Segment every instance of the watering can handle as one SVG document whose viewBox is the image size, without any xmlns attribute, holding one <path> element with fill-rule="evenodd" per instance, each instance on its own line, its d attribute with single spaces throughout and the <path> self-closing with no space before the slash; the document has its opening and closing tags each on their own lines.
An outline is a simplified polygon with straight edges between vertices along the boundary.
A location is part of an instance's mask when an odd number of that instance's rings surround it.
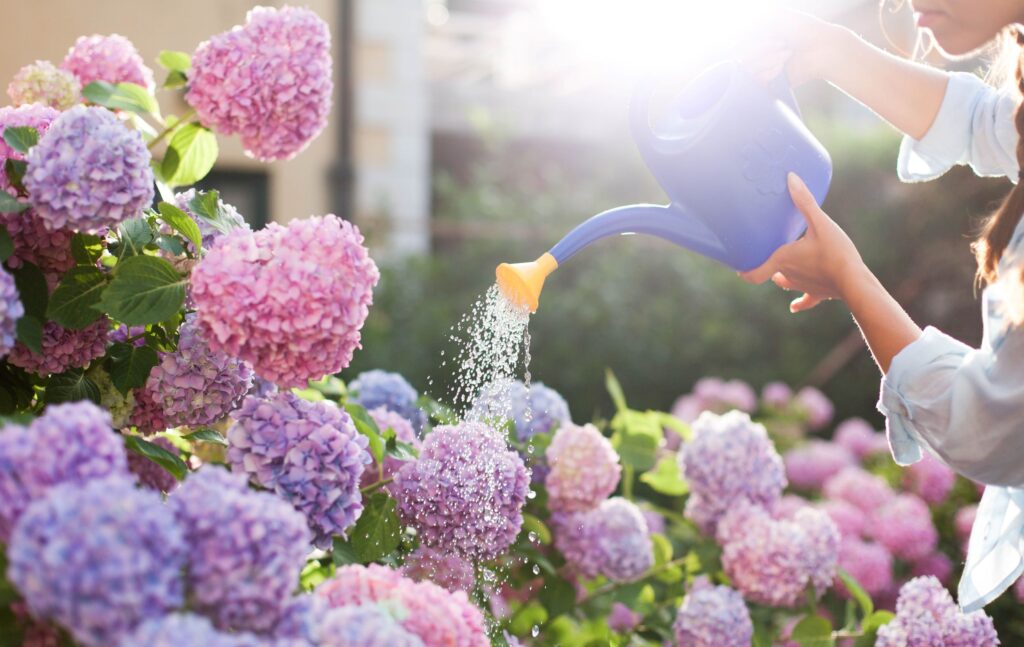
<svg viewBox="0 0 1024 647">
<path fill-rule="evenodd" d="M 794 94 L 786 72 L 784 71 L 768 84 L 769 91 L 790 108 L 795 113 L 797 117 L 802 119 L 802 114 Z"/>
</svg>

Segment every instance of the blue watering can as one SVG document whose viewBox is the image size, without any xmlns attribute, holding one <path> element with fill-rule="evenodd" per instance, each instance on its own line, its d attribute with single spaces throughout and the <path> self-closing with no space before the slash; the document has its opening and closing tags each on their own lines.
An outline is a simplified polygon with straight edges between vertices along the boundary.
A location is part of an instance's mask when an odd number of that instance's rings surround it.
<svg viewBox="0 0 1024 647">
<path fill-rule="evenodd" d="M 655 87 L 651 81 L 639 84 L 629 108 L 632 134 L 646 164 L 672 201 L 668 205 L 640 204 L 624 206 L 605 211 L 580 224 L 535 262 L 499 265 L 496 273 L 499 286 L 508 299 L 535 312 L 545 277 L 584 247 L 610 235 L 642 233 L 660 237 L 743 272 L 762 265 L 778 247 L 800 238 L 807 224 L 789 196 L 786 179 L 791 170 L 803 179 L 819 203 L 824 200 L 832 175 L 831 157 L 801 121 L 800 112 L 787 80 L 783 75 L 766 88 L 737 63 L 730 61 L 713 65 L 684 88 L 652 129 L 649 106 Z"/>
</svg>

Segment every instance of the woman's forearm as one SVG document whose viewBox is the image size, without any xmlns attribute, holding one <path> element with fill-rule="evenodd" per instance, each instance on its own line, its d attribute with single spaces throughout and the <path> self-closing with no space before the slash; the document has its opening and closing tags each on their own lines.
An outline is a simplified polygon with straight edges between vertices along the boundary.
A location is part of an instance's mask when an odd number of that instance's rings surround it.
<svg viewBox="0 0 1024 647">
<path fill-rule="evenodd" d="M 860 266 L 847 277 L 842 287 L 842 298 L 847 305 L 860 329 L 871 352 L 883 374 L 887 373 L 894 357 L 901 351 L 920 337 L 922 331 L 899 304 L 865 266 Z"/>
<path fill-rule="evenodd" d="M 835 60 L 826 65 L 823 71 L 825 79 L 876 113 L 899 130 L 915 139 L 921 139 L 931 126 L 943 101 L 949 74 L 935 68 L 892 55 L 868 43 L 848 29 L 836 27 L 834 55 Z"/>
</svg>

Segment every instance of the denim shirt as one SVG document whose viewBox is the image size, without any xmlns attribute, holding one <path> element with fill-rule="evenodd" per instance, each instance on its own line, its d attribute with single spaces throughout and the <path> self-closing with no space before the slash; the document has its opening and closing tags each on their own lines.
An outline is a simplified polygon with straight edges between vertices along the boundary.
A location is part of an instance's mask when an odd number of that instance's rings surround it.
<svg viewBox="0 0 1024 647">
<path fill-rule="evenodd" d="M 971 534 L 966 563 L 957 595 L 964 611 L 975 611 L 995 599 L 1024 572 L 1024 328 L 1010 325 L 1004 314 L 1004 295 L 1010 281 L 1020 281 L 1024 262 L 1024 223 L 1022 219 L 998 265 L 999 279 L 982 293 L 983 340 L 980 348 L 973 348 L 931 327 L 893 359 L 888 375 L 883 378 L 878 408 L 886 417 L 887 435 L 895 461 L 903 466 L 916 462 L 926 450 L 960 473 L 986 485 Z M 901 179 L 913 182 L 934 179 L 956 164 L 969 164 L 978 175 L 1018 177 L 1014 115 L 1020 99 L 1015 91 L 994 89 L 973 75 L 959 72 L 950 77 L 944 100 L 933 125 L 921 140 L 903 139 L 897 168 Z"/>
</svg>

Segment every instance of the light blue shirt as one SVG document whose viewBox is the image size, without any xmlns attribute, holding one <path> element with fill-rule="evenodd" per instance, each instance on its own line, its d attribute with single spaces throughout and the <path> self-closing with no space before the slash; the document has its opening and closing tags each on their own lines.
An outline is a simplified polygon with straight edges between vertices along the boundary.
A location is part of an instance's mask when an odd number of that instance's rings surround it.
<svg viewBox="0 0 1024 647">
<path fill-rule="evenodd" d="M 1010 325 L 1003 314 L 1004 292 L 1020 279 L 1024 264 L 1024 223 L 1022 219 L 998 265 L 999 280 L 985 290 L 982 297 L 984 332 L 981 348 L 975 349 L 931 327 L 893 359 L 889 372 L 883 380 L 878 408 L 886 416 L 888 438 L 895 461 L 903 466 L 918 461 L 926 450 L 960 473 L 987 486 L 981 500 L 969 543 L 967 559 L 957 596 L 964 611 L 975 611 L 995 599 L 1024 572 L 1024 329 Z M 969 164 L 978 175 L 1018 177 L 1014 115 L 1020 99 L 1014 90 L 997 90 L 969 73 L 952 74 L 942 105 L 933 125 L 921 140 L 904 139 L 897 164 L 901 180 L 915 182 L 936 178 L 956 164 Z"/>
</svg>

